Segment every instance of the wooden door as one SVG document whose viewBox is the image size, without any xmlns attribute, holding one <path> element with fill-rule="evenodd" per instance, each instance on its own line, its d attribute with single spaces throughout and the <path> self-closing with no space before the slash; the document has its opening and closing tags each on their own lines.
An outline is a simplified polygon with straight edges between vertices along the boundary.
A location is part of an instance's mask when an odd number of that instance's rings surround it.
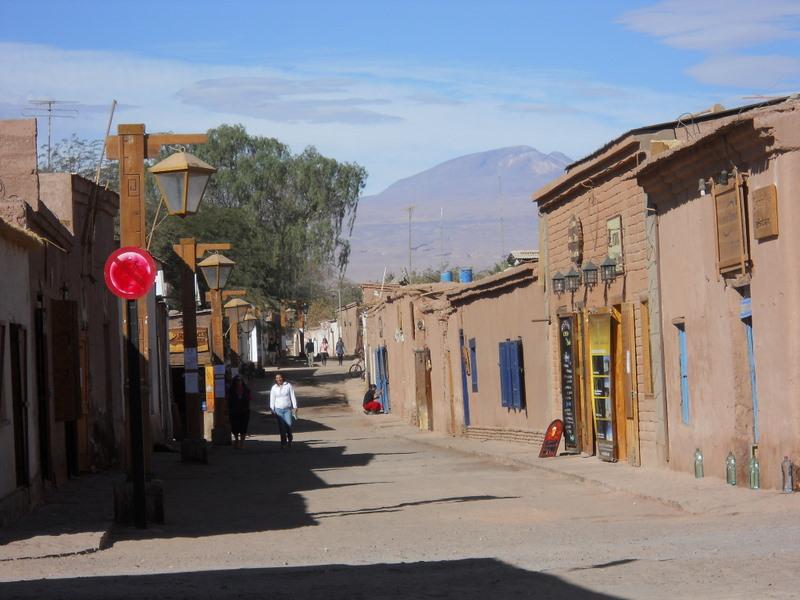
<svg viewBox="0 0 800 600">
<path fill-rule="evenodd" d="M 614 426 L 616 441 L 616 459 L 627 459 L 627 421 L 625 407 L 626 403 L 625 390 L 625 358 L 623 350 L 623 335 L 620 310 L 614 309 L 612 313 L 611 323 L 613 367 L 613 383 L 612 387 L 614 400 Z"/>
<path fill-rule="evenodd" d="M 79 354 L 80 368 L 79 372 L 80 390 L 80 415 L 77 420 L 78 468 L 80 472 L 88 472 L 91 466 L 89 448 L 90 444 L 89 435 L 90 426 L 89 419 L 90 412 L 89 407 L 90 400 L 89 393 L 89 379 L 90 375 L 89 360 L 89 350 L 88 337 L 85 332 L 81 332 L 79 343 Z"/>
<path fill-rule="evenodd" d="M 12 392 L 12 401 L 16 478 L 17 487 L 25 487 L 29 485 L 30 478 L 28 444 L 28 407 L 27 362 L 27 332 L 23 326 L 16 324 L 11 324 L 9 337 Z"/>
<path fill-rule="evenodd" d="M 634 303 L 624 303 L 621 312 L 623 378 L 624 412 L 624 422 L 626 430 L 627 450 L 627 460 L 629 464 L 636 466 L 641 465 L 639 436 L 638 401 L 637 358 L 636 349 L 636 333 Z"/>
<path fill-rule="evenodd" d="M 426 430 L 430 429 L 428 405 L 426 394 L 426 362 L 424 350 L 417 350 L 414 352 L 415 378 L 415 402 L 417 414 L 417 422 L 420 429 Z"/>
</svg>

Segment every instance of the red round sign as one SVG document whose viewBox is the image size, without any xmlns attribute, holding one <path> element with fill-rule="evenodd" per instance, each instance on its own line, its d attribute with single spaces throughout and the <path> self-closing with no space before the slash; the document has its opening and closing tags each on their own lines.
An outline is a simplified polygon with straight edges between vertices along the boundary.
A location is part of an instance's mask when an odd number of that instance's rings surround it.
<svg viewBox="0 0 800 600">
<path fill-rule="evenodd" d="M 155 281 L 157 270 L 154 259 L 146 250 L 136 247 L 123 247 L 115 251 L 108 257 L 104 268 L 105 282 L 110 291 L 117 296 L 124 299 L 137 299 L 147 294 Z"/>
</svg>

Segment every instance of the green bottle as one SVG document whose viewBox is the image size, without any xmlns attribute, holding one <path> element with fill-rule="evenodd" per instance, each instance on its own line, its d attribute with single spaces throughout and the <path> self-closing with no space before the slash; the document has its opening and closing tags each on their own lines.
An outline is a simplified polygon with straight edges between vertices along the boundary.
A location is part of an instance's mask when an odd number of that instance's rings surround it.
<svg viewBox="0 0 800 600">
<path fill-rule="evenodd" d="M 736 460 L 735 456 L 731 450 L 726 459 L 726 482 L 731 485 L 735 486 L 737 482 L 736 477 Z"/>
<path fill-rule="evenodd" d="M 697 448 L 694 455 L 694 469 L 695 477 L 699 479 L 704 477 L 703 462 L 703 456 L 701 450 Z"/>
<path fill-rule="evenodd" d="M 751 489 L 760 489 L 760 467 L 757 455 L 757 446 L 753 446 L 749 464 L 749 481 Z"/>
</svg>

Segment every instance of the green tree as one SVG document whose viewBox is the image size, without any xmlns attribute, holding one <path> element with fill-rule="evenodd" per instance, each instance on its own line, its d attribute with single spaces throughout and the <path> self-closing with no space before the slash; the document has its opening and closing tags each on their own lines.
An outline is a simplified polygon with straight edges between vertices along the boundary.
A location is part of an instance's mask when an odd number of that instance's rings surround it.
<svg viewBox="0 0 800 600">
<path fill-rule="evenodd" d="M 97 172 L 98 165 L 103 148 L 103 140 L 86 140 L 79 138 L 76 134 L 72 134 L 69 138 L 65 138 L 53 145 L 51 156 L 51 167 L 47 169 L 47 152 L 41 153 L 38 158 L 40 166 L 39 170 L 43 172 L 59 172 L 76 173 L 94 182 Z M 104 160 L 100 172 L 99 184 L 115 191 L 118 191 L 119 172 L 117 163 Z"/>
<path fill-rule="evenodd" d="M 229 286 L 247 288 L 255 300 L 265 305 L 284 299 L 311 301 L 322 296 L 341 278 L 349 259 L 349 241 L 360 195 L 364 187 L 367 175 L 363 167 L 353 163 L 343 163 L 321 155 L 312 146 L 299 154 L 292 154 L 289 148 L 275 139 L 249 135 L 241 125 L 224 125 L 210 131 L 208 142 L 189 150 L 218 169 L 211 179 L 201 208 L 196 215 L 182 219 L 166 219 L 157 230 L 152 243 L 152 250 L 170 264 L 168 275 L 174 277 L 177 264 L 171 246 L 179 237 L 193 237 L 205 241 L 232 242 L 232 251 L 224 253 L 237 262 Z M 153 219 L 158 205 L 157 194 L 152 190 L 149 209 Z"/>
</svg>

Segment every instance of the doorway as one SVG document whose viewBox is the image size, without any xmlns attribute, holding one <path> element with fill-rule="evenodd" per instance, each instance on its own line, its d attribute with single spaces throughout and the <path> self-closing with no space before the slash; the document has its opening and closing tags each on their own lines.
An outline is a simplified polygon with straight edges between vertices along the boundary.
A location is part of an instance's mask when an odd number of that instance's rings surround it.
<svg viewBox="0 0 800 600">
<path fill-rule="evenodd" d="M 389 382 L 388 369 L 388 363 L 387 350 L 385 346 L 381 346 L 376 349 L 375 354 L 375 363 L 376 379 L 375 383 L 380 395 L 380 401 L 383 406 L 383 410 L 388 413 L 391 409 Z"/>
<path fill-rule="evenodd" d="M 17 487 L 27 487 L 30 482 L 29 458 L 28 449 L 28 393 L 27 374 L 28 370 L 27 361 L 27 330 L 19 324 L 11 324 L 9 333 L 12 396 L 16 481 Z"/>
<path fill-rule="evenodd" d="M 470 427 L 470 421 L 469 394 L 468 379 L 468 372 L 467 367 L 469 358 L 468 351 L 465 342 L 465 338 L 463 329 L 459 329 L 459 341 L 461 369 L 462 390 L 464 427 Z"/>
<path fill-rule="evenodd" d="M 430 367 L 430 352 L 428 348 L 414 351 L 415 361 L 415 393 L 418 418 L 419 429 L 433 431 L 433 418 L 432 395 Z"/>
</svg>

